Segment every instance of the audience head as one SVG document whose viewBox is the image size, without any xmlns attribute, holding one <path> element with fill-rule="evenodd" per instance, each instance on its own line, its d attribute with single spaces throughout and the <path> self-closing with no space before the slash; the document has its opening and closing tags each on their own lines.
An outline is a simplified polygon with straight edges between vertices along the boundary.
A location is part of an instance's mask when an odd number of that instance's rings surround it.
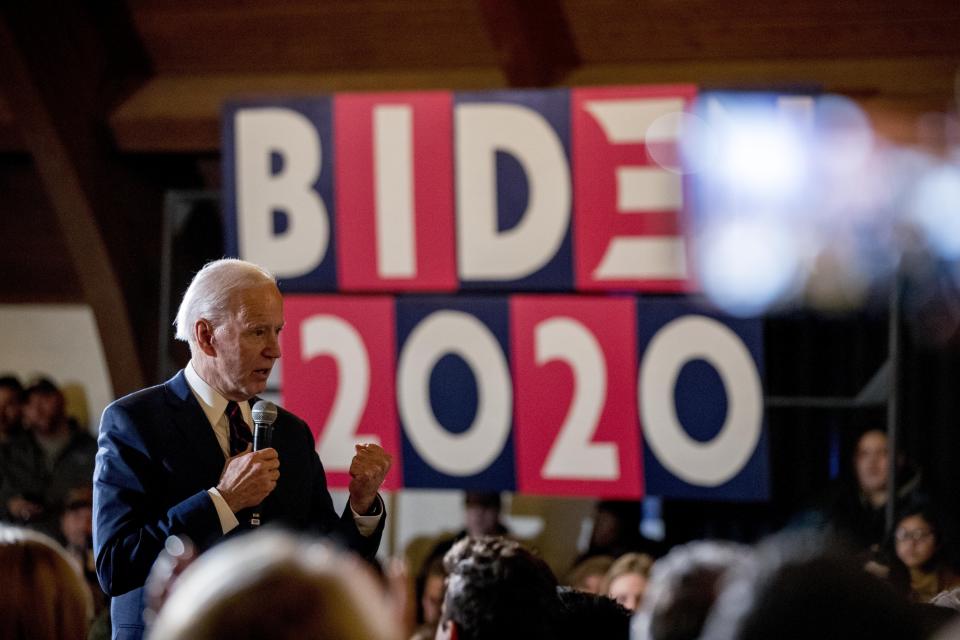
<svg viewBox="0 0 960 640">
<path fill-rule="evenodd" d="M 465 526 L 468 537 L 478 537 L 490 535 L 498 535 L 502 533 L 502 526 L 500 522 L 501 506 L 501 498 L 499 492 L 467 491 L 465 495 Z"/>
<path fill-rule="evenodd" d="M 624 551 L 623 547 L 630 547 L 638 536 L 641 519 L 641 507 L 638 501 L 606 500 L 598 503 L 595 511 L 593 529 L 590 542 L 590 549 L 603 551 L 608 550 L 615 556 Z"/>
<path fill-rule="evenodd" d="M 41 436 L 53 435 L 60 429 L 66 426 L 65 413 L 65 399 L 60 389 L 50 379 L 42 378 L 33 383 L 24 391 L 23 400 L 22 418 L 24 427 Z"/>
<path fill-rule="evenodd" d="M 280 355 L 278 333 L 283 324 L 282 298 L 273 275 L 257 265 L 237 259 L 222 259 L 207 264 L 195 275 L 184 296 L 175 321 L 177 338 L 189 342 L 192 364 L 202 378 L 228 400 L 244 401 L 264 391 L 272 367 Z"/>
<path fill-rule="evenodd" d="M 23 388 L 19 380 L 13 376 L 8 375 L 0 377 L 0 439 L 7 433 L 19 427 L 21 419 L 22 401 Z"/>
<path fill-rule="evenodd" d="M 88 486 L 71 488 L 67 493 L 61 515 L 60 528 L 65 544 L 70 548 L 79 549 L 92 548 L 92 486 Z"/>
<path fill-rule="evenodd" d="M 649 555 L 638 553 L 628 553 L 618 558 L 612 565 L 605 576 L 602 592 L 630 611 L 635 611 L 638 607 L 643 598 L 653 560 Z"/>
<path fill-rule="evenodd" d="M 605 596 L 584 592 L 566 587 L 558 587 L 558 594 L 561 608 L 560 619 L 560 637 L 569 640 L 584 640 L 590 638 L 602 638 L 606 640 L 628 640 L 630 636 L 630 612 L 612 599 Z"/>
<path fill-rule="evenodd" d="M 200 557 L 183 572 L 156 618 L 148 636 L 153 640 L 235 640 L 268 638 L 282 640 L 313 638 L 328 640 L 396 640 L 397 634 L 392 630 L 396 623 L 384 594 L 367 567 L 359 560 L 318 541 L 308 541 L 280 531 L 262 531 L 225 542 Z"/>
<path fill-rule="evenodd" d="M 888 445 L 886 432 L 878 429 L 871 429 L 864 432 L 857 441 L 854 453 L 854 469 L 860 490 L 869 495 L 882 496 L 887 487 L 889 476 Z"/>
<path fill-rule="evenodd" d="M 417 578 L 417 592 L 419 599 L 418 618 L 417 622 L 432 625 L 438 624 L 442 607 L 445 588 L 446 573 L 444 568 L 442 555 L 436 555 L 428 558 L 421 572 Z"/>
<path fill-rule="evenodd" d="M 38 640 L 79 640 L 85 638 L 92 615 L 92 597 L 81 575 L 55 541 L 34 531 L 0 524 L 0 623 L 0 638 L 28 638 Z"/>
<path fill-rule="evenodd" d="M 722 587 L 725 574 L 741 563 L 751 562 L 750 548 L 730 543 L 699 541 L 676 547 L 667 555 L 656 562 L 652 569 L 646 595 L 633 623 L 633 640 L 695 640 L 700 637 L 701 632 Z"/>
<path fill-rule="evenodd" d="M 556 580 L 545 563 L 515 541 L 499 537 L 465 538 L 457 542 L 445 556 L 444 563 L 448 577 L 437 640 L 530 640 L 555 638 L 559 602 L 556 592 Z"/>
<path fill-rule="evenodd" d="M 595 594 L 603 594 L 605 576 L 615 561 L 612 556 L 604 555 L 598 555 L 588 557 L 577 563 L 568 573 L 564 582 L 575 590 Z"/>
<path fill-rule="evenodd" d="M 894 544 L 896 555 L 907 568 L 913 570 L 929 570 L 936 566 L 941 558 L 942 529 L 939 516 L 933 505 L 925 501 L 915 501 L 902 509 L 898 514 L 893 534 Z"/>
<path fill-rule="evenodd" d="M 827 553 L 820 537 L 794 534 L 773 539 L 756 548 L 755 562 L 739 564 L 727 573 L 723 588 L 705 625 L 702 640 L 807 640 L 814 637 L 823 640 L 847 640 L 860 637 L 875 640 L 918 640 L 921 636 L 917 622 L 907 602 L 881 581 L 865 572 L 850 557 Z"/>
</svg>

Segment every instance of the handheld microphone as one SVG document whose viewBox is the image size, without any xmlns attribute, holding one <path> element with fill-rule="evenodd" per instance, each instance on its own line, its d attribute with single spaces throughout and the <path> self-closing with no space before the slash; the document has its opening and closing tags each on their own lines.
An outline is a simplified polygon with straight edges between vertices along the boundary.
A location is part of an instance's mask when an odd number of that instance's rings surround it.
<svg viewBox="0 0 960 640">
<path fill-rule="evenodd" d="M 276 405 L 268 401 L 259 400 L 254 405 L 252 409 L 252 417 L 255 425 L 253 437 L 253 450 L 256 451 L 269 447 L 272 434 L 272 425 L 276 421 L 278 413 Z M 251 514 L 250 526 L 257 527 L 261 524 L 260 515 L 260 506 L 258 505 Z"/>
</svg>

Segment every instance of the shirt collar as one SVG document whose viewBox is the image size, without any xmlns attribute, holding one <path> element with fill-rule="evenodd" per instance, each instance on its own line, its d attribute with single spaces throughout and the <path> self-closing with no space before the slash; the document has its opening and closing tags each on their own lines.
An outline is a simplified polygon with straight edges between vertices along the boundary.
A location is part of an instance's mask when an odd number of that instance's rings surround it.
<svg viewBox="0 0 960 640">
<path fill-rule="evenodd" d="M 184 369 L 184 374 L 191 391 L 198 401 L 211 426 L 215 427 L 224 414 L 228 400 L 199 376 L 191 360 Z M 238 403 L 243 419 L 248 425 L 252 423 L 252 416 L 249 402 L 244 401 Z"/>
</svg>

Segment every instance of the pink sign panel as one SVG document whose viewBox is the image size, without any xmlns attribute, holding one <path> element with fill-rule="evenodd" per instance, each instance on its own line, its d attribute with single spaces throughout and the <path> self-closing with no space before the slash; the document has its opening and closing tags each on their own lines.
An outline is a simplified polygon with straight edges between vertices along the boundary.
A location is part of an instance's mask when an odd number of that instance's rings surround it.
<svg viewBox="0 0 960 640">
<path fill-rule="evenodd" d="M 640 290 L 672 292 L 689 291 L 692 274 L 689 248 L 683 234 L 682 216 L 685 206 L 685 181 L 679 168 L 677 144 L 684 113 L 697 93 L 694 86 L 649 86 L 645 87 L 619 87 L 571 90 L 572 154 L 575 200 L 574 231 L 575 281 L 577 290 L 612 291 Z"/>
<path fill-rule="evenodd" d="M 285 327 L 282 333 L 282 356 L 283 394 L 285 407 L 308 422 L 314 433 L 330 488 L 347 488 L 350 480 L 349 468 L 357 442 L 377 442 L 395 457 L 383 488 L 391 491 L 402 486 L 399 436 L 394 397 L 395 329 L 394 300 L 388 297 L 306 296 L 285 296 Z"/>
<path fill-rule="evenodd" d="M 511 300 L 511 349 L 515 394 L 515 417 L 518 491 L 544 495 L 585 495 L 615 498 L 640 498 L 643 494 L 640 435 L 636 405 L 635 301 L 627 298 L 590 299 L 555 296 L 513 296 Z"/>
<path fill-rule="evenodd" d="M 334 127 L 336 174 L 335 188 L 338 280 L 340 289 L 350 291 L 454 291 L 457 286 L 454 241 L 454 226 L 451 94 L 446 91 L 386 94 L 338 94 L 334 99 Z"/>
</svg>

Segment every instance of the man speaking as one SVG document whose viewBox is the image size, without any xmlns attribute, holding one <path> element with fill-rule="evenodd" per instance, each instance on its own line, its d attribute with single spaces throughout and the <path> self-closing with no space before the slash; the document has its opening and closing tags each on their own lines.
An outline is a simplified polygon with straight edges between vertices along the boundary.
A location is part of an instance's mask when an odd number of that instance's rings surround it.
<svg viewBox="0 0 960 640">
<path fill-rule="evenodd" d="M 367 558 L 376 553 L 384 526 L 384 506 L 377 492 L 391 464 L 391 457 L 377 445 L 358 445 L 350 470 L 349 503 L 341 516 L 335 513 L 311 432 L 302 420 L 281 409 L 274 425 L 270 448 L 251 450 L 251 400 L 265 389 L 268 376 L 280 354 L 279 335 L 283 325 L 282 298 L 273 276 L 259 266 L 233 258 L 211 262 L 196 274 L 185 294 L 176 319 L 176 338 L 189 342 L 191 361 L 167 383 L 131 394 L 108 405 L 101 420 L 94 478 L 94 542 L 99 580 L 110 597 L 114 638 L 139 638 L 143 635 L 144 582 L 168 535 L 188 536 L 202 552 L 227 535 L 251 528 L 251 512 L 255 509 L 265 525 L 273 523 L 297 530 L 333 536 Z"/>
</svg>

